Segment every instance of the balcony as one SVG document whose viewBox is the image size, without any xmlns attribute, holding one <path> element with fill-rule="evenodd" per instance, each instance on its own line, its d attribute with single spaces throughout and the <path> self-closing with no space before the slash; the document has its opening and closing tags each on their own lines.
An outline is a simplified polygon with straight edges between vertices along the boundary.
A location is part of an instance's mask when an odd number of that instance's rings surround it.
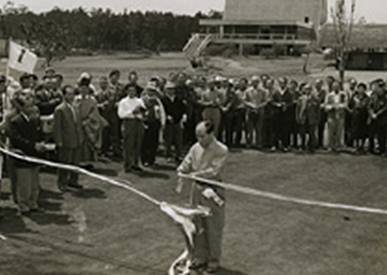
<svg viewBox="0 0 387 275">
<path fill-rule="evenodd" d="M 275 43 L 282 44 L 301 45 L 305 45 L 310 44 L 310 40 L 298 39 L 296 34 L 280 34 L 276 33 L 268 34 L 262 33 L 258 34 L 238 33 L 228 33 L 222 34 L 218 33 L 216 34 L 211 34 L 211 41 L 214 43 L 218 43 L 223 44 L 228 43 L 232 44 L 233 43 L 252 44 L 271 45 Z M 204 39 L 208 34 L 202 33 L 198 34 L 200 38 Z"/>
</svg>

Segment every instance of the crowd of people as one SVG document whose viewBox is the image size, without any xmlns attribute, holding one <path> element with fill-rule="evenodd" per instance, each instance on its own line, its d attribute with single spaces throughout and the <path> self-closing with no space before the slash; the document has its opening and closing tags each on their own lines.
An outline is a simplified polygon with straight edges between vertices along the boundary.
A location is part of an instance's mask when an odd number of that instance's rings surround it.
<svg viewBox="0 0 387 275">
<path fill-rule="evenodd" d="M 114 70 L 96 80 L 88 73 L 82 73 L 75 85 L 64 84 L 64 77 L 49 67 L 41 79 L 33 74 L 23 74 L 18 82 L 0 74 L 1 111 L 2 119 L 1 128 L 3 145 L 21 154 L 36 157 L 53 159 L 61 163 L 90 167 L 101 156 L 123 161 L 125 172 L 141 171 L 145 167 L 154 165 L 161 147 L 168 162 L 180 164 L 185 149 L 196 141 L 195 126 L 203 120 L 210 121 L 214 126 L 214 135 L 230 148 L 249 148 L 258 150 L 287 152 L 292 150 L 314 152 L 318 149 L 336 152 L 345 147 L 352 148 L 359 154 L 368 153 L 386 156 L 387 112 L 387 99 L 386 84 L 381 78 L 368 83 L 359 83 L 353 78 L 343 84 L 333 77 L 300 83 L 295 80 L 284 77 L 275 79 L 266 74 L 236 80 L 219 75 L 209 77 L 188 75 L 182 72 L 172 73 L 167 77 L 153 76 L 144 87 L 139 85 L 137 71 L 130 72 L 127 81 L 121 82 L 121 71 Z M 12 184 L 12 192 L 21 212 L 39 211 L 37 200 L 39 193 L 38 166 L 24 161 L 8 158 L 6 167 Z M 82 189 L 76 173 L 60 170 L 58 174 L 58 188 L 64 192 L 71 188 Z"/>
</svg>

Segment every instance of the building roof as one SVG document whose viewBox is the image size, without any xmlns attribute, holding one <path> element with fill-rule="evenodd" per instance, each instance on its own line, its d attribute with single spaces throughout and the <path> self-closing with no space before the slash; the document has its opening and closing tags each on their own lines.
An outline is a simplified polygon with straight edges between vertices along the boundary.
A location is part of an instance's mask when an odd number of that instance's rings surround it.
<svg viewBox="0 0 387 275">
<path fill-rule="evenodd" d="M 387 49 L 387 24 L 364 24 L 360 25 L 354 25 L 349 46 L 352 48 L 365 50 L 368 49 Z M 336 33 L 333 24 L 327 24 L 321 29 L 320 34 L 320 45 L 323 47 L 330 47 L 332 48 L 337 47 L 338 43 L 337 44 Z"/>
<path fill-rule="evenodd" d="M 292 21 L 313 22 L 316 27 L 326 22 L 328 13 L 328 0 L 226 0 L 225 3 L 224 19 L 241 21 L 246 20 L 254 21 L 257 19 L 265 21 L 270 21 L 278 19 L 285 21 Z M 306 17 L 308 21 L 305 21 Z"/>
</svg>

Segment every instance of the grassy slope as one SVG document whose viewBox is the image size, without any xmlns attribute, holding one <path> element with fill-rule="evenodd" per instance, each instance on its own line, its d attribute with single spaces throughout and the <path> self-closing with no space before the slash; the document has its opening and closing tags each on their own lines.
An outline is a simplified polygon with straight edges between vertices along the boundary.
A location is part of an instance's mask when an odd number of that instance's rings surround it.
<svg viewBox="0 0 387 275">
<path fill-rule="evenodd" d="M 158 209 L 127 191 L 83 177 L 82 182 L 86 187 L 85 191 L 61 196 L 55 192 L 55 175 L 42 174 L 42 183 L 46 190 L 42 202 L 49 211 L 45 214 L 37 214 L 30 218 L 16 218 L 12 204 L 7 203 L 7 218 L 1 226 L 1 232 L 9 237 L 8 242 L 0 242 L 0 274 L 164 274 L 168 266 L 183 248 L 183 240 L 178 230 Z M 224 274 L 385 274 L 387 266 L 384 260 L 387 252 L 385 229 L 387 220 L 385 216 L 302 206 L 229 192 L 227 206 L 227 225 L 225 231 L 223 264 L 226 269 Z M 364 157 L 321 155 L 266 154 L 247 151 L 241 153 L 233 153 L 230 157 L 225 177 L 228 182 L 301 198 L 382 208 L 387 209 L 385 179 L 387 175 L 385 168 L 387 160 L 371 157 Z M 187 192 L 180 196 L 174 194 L 175 176 L 172 167 L 164 166 L 162 170 L 150 170 L 142 176 L 119 173 L 118 177 L 132 181 L 136 187 L 158 198 L 169 202 L 182 203 L 186 202 Z M 118 164 L 100 164 L 100 168 L 118 171 L 122 170 Z M 82 213 L 86 218 L 86 230 L 82 229 Z"/>
<path fill-rule="evenodd" d="M 126 191 L 86 178 L 81 179 L 86 187 L 85 192 L 61 195 L 55 192 L 55 175 L 42 174 L 42 183 L 46 191 L 43 197 L 44 205 L 49 211 L 43 215 L 37 215 L 31 219 L 15 217 L 15 207 L 7 200 L 3 201 L 7 218 L 0 225 L 0 232 L 10 237 L 7 242 L 0 241 L 0 274 L 165 274 L 168 266 L 183 249 L 183 239 L 171 221 L 156 208 Z M 387 217 L 376 215 L 352 213 L 300 206 L 237 194 L 229 192 L 227 207 L 227 223 L 224 241 L 224 274 L 325 274 L 386 274 L 387 268 L 384 260 L 387 253 L 385 231 Z M 227 181 L 243 185 L 303 198 L 376 207 L 387 209 L 385 180 L 386 176 L 386 161 L 372 157 L 365 157 L 318 155 L 313 156 L 293 155 L 268 155 L 248 151 L 231 155 L 226 174 Z M 97 77 L 115 68 L 121 69 L 126 77 L 129 71 L 138 70 L 143 85 L 147 78 L 155 74 L 167 76 L 170 72 L 187 67 L 187 60 L 177 55 L 168 55 L 143 60 L 131 59 L 121 56 L 70 57 L 66 61 L 56 64 L 57 70 L 65 75 L 68 83 L 73 83 L 81 72 L 88 71 Z M 237 77 L 266 72 L 279 76 L 284 74 L 304 79 L 301 69 L 302 60 L 288 59 L 277 61 L 265 61 L 254 59 L 239 59 L 231 60 L 215 59 L 213 63 L 223 74 Z M 175 181 L 174 172 L 163 168 L 141 176 L 130 176 L 120 173 L 118 177 L 132 180 L 137 187 L 162 200 L 181 203 L 186 202 L 187 194 L 178 197 L 173 191 Z M 101 164 L 101 168 L 121 172 L 120 164 Z M 86 217 L 86 231 L 82 224 L 82 214 Z M 317 61 L 312 70 L 318 72 L 319 65 Z M 37 73 L 42 75 L 42 68 Z"/>
</svg>

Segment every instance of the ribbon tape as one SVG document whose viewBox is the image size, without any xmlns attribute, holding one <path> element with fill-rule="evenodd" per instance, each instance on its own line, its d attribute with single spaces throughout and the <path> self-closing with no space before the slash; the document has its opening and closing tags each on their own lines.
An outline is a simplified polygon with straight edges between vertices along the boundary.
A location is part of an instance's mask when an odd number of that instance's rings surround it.
<svg viewBox="0 0 387 275">
<path fill-rule="evenodd" d="M 161 211 L 173 219 L 183 232 L 186 240 L 186 249 L 171 265 L 168 272 L 169 275 L 184 275 L 189 274 L 189 268 L 191 264 L 190 255 L 193 248 L 193 235 L 196 231 L 192 218 L 197 215 L 206 216 L 210 215 L 210 210 L 202 207 L 192 208 L 186 208 L 162 202 L 131 186 L 101 175 L 97 174 L 76 166 L 57 163 L 52 161 L 44 160 L 18 154 L 0 146 L 0 152 L 14 158 L 36 164 L 43 165 L 60 169 L 64 169 L 83 174 L 101 181 L 107 182 L 115 186 L 123 188 L 141 197 L 151 203 L 159 207 Z M 387 215 L 387 210 L 349 205 L 323 202 L 319 201 L 302 199 L 254 189 L 227 183 L 201 178 L 189 175 L 179 174 L 179 177 L 194 181 L 204 182 L 209 185 L 223 188 L 227 190 L 238 192 L 243 194 L 261 197 L 273 200 L 298 204 L 303 205 L 321 207 L 339 210 L 346 210 L 367 213 Z M 0 240 L 6 240 L 6 237 L 0 234 Z"/>
</svg>

